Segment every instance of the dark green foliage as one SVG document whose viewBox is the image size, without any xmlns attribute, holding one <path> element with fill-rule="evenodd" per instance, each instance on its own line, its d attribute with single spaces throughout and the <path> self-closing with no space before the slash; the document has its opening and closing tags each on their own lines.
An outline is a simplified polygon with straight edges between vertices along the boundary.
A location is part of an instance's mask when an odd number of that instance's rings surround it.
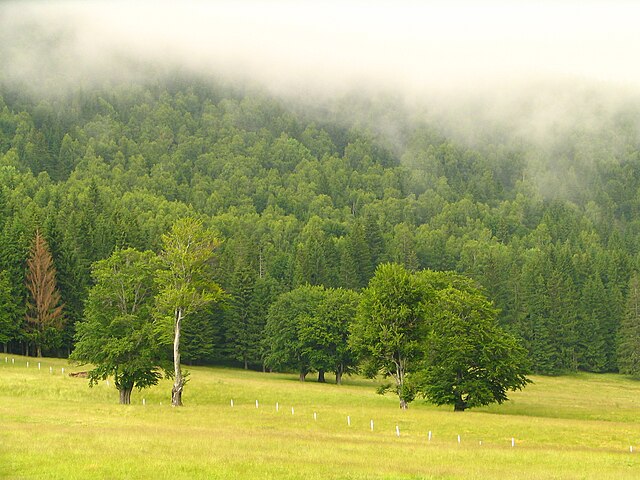
<svg viewBox="0 0 640 480">
<path fill-rule="evenodd" d="M 617 340 L 617 350 L 618 362 L 620 373 L 636 376 L 640 376 L 640 285 L 637 273 L 634 273 L 631 279 L 628 291 L 626 308 L 624 314 L 620 327 Z"/>
<path fill-rule="evenodd" d="M 615 346 L 632 268 L 640 251 L 640 190 L 637 106 L 628 105 L 621 123 L 616 113 L 592 125 L 579 121 L 566 130 L 551 133 L 544 145 L 529 143 L 489 124 L 471 141 L 447 136 L 437 122 L 411 120 L 410 112 L 392 101 L 346 97 L 335 102 L 331 111 L 348 112 L 344 119 L 297 112 L 277 99 L 175 75 L 138 84 L 95 86 L 40 98 L 2 85 L 0 91 L 0 269 L 8 274 L 16 331 L 0 333 L 11 338 L 8 349 L 23 353 L 31 349 L 22 320 L 25 305 L 24 270 L 30 239 L 39 225 L 50 243 L 58 274 L 58 286 L 69 317 L 63 333 L 63 353 L 72 347 L 73 325 L 80 320 L 91 283 L 90 265 L 111 255 L 116 248 L 160 251 L 161 237 L 179 217 L 201 218 L 225 239 L 213 269 L 215 280 L 239 297 L 223 314 L 204 314 L 185 323 L 185 338 L 193 342 L 193 349 L 184 356 L 193 362 L 219 358 L 259 366 L 264 354 L 255 344 L 274 293 L 257 294 L 261 278 L 273 283 L 273 292 L 280 293 L 305 284 L 364 289 L 380 263 L 396 260 L 412 272 L 424 268 L 459 271 L 477 280 L 500 310 L 499 323 L 524 341 L 535 372 L 554 373 L 577 370 L 614 371 L 620 366 Z M 378 132 L 386 132 L 392 118 L 393 140 Z"/>
<path fill-rule="evenodd" d="M 14 300 L 8 274 L 7 272 L 0 270 L 0 343 L 6 347 L 7 343 L 17 338 L 19 334 L 21 321 L 17 306 Z"/>
<path fill-rule="evenodd" d="M 422 385 L 420 389 L 429 400 L 438 405 L 453 405 L 457 412 L 469 408 L 507 401 L 507 391 L 521 389 L 529 382 L 525 375 L 528 369 L 527 352 L 515 339 L 500 328 L 496 322 L 497 311 L 481 293 L 468 285 L 451 286 L 438 290 L 429 308 L 431 327 L 426 347 L 427 358 L 425 371 L 421 372 Z"/>
<path fill-rule="evenodd" d="M 298 372 L 302 381 L 306 375 L 315 369 L 312 363 L 311 352 L 302 341 L 299 334 L 300 329 L 303 323 L 311 322 L 323 297 L 323 287 L 306 285 L 295 289 L 279 296 L 269 309 L 265 331 L 264 339 L 266 350 L 265 362 L 268 367 L 281 370 L 292 370 Z"/>
<path fill-rule="evenodd" d="M 264 343 L 266 350 L 265 364 L 271 368 L 282 370 L 293 370 L 298 372 L 302 381 L 309 372 L 319 371 L 319 381 L 324 381 L 323 372 L 334 372 L 336 376 L 336 383 L 340 384 L 343 374 L 352 372 L 356 358 L 348 343 L 349 329 L 357 310 L 359 295 L 350 290 L 325 288 L 321 286 L 305 285 L 278 296 L 270 308 L 264 333 Z"/>
</svg>

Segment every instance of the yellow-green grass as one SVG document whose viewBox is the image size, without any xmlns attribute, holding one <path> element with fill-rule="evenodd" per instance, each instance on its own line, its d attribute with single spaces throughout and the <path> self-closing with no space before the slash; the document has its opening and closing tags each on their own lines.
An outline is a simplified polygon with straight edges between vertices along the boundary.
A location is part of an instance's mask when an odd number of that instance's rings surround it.
<svg viewBox="0 0 640 480">
<path fill-rule="evenodd" d="M 190 368 L 191 380 L 185 388 L 183 409 L 169 407 L 170 382 L 166 380 L 153 389 L 133 393 L 131 406 L 119 406 L 116 389 L 103 383 L 90 389 L 86 379 L 69 377 L 68 372 L 83 370 L 58 359 L 41 359 L 41 370 L 37 370 L 38 359 L 0 355 L 0 478 L 21 479 L 148 479 L 226 479 L 241 478 L 330 479 L 334 478 L 363 479 L 421 478 L 432 479 L 526 479 L 557 478 L 640 479 L 640 454 L 629 452 L 631 444 L 640 451 L 640 383 L 622 376 L 585 374 L 552 378 L 533 377 L 535 383 L 514 394 L 507 404 L 457 413 L 418 401 L 403 413 L 393 396 L 376 396 L 373 381 L 347 378 L 344 386 L 298 382 L 295 375 L 272 374 L 220 368 Z"/>
</svg>

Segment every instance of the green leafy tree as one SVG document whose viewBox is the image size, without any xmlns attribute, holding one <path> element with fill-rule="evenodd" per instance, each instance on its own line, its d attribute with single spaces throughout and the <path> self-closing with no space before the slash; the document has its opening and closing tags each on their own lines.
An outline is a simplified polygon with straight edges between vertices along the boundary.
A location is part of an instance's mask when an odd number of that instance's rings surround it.
<svg viewBox="0 0 640 480">
<path fill-rule="evenodd" d="M 373 377 L 378 374 L 393 378 L 394 382 L 393 388 L 399 399 L 401 408 L 406 409 L 415 396 L 415 383 L 412 377 L 418 370 L 424 360 L 425 352 L 424 344 L 428 333 L 428 324 L 424 310 L 424 302 L 429 293 L 421 279 L 399 264 L 382 264 L 377 269 L 367 288 L 363 290 L 359 310 L 353 325 L 350 341 L 352 346 L 364 362 L 364 370 L 367 375 Z"/>
<path fill-rule="evenodd" d="M 343 375 L 354 371 L 356 364 L 356 357 L 348 341 L 350 327 L 356 315 L 359 302 L 359 295 L 351 290 L 340 288 L 336 289 L 325 289 L 323 298 L 318 306 L 316 313 L 313 317 L 308 317 L 309 321 L 299 333 L 304 346 L 309 352 L 311 363 L 318 371 L 331 371 L 335 374 L 336 384 L 341 384 Z"/>
<path fill-rule="evenodd" d="M 154 278 L 159 264 L 154 252 L 141 252 L 130 248 L 125 250 L 117 250 L 108 258 L 94 263 L 92 271 L 95 285 L 90 289 L 86 305 L 84 319 L 77 323 L 76 347 L 70 358 L 82 364 L 91 364 L 95 367 L 88 372 L 90 387 L 113 375 L 115 387 L 119 390 L 121 404 L 129 404 L 133 388 L 142 389 L 156 384 L 161 376 L 160 355 L 154 333 L 153 320 L 154 297 L 156 289 Z"/>
<path fill-rule="evenodd" d="M 172 390 L 172 406 L 182 406 L 182 393 L 186 380 L 181 368 L 180 340 L 183 320 L 189 315 L 199 310 L 208 304 L 223 298 L 223 291 L 219 285 L 212 280 L 212 265 L 214 253 L 220 242 L 211 230 L 205 229 L 201 221 L 191 218 L 185 218 L 175 222 L 168 233 L 162 236 L 163 250 L 160 256 L 163 269 L 158 272 L 159 292 L 157 296 L 157 303 L 163 331 L 173 331 L 174 384 Z M 170 323 L 172 328 L 165 324 Z"/>
<path fill-rule="evenodd" d="M 521 389 L 529 382 L 526 376 L 528 363 L 526 350 L 513 337 L 502 330 L 497 323 L 497 312 L 488 300 L 476 289 L 460 277 L 456 286 L 436 289 L 435 298 L 428 304 L 431 327 L 426 346 L 427 357 L 425 370 L 420 374 L 423 383 L 420 389 L 427 398 L 438 405 L 450 404 L 457 411 L 507 400 L 507 391 Z M 432 277 L 435 272 L 427 272 Z"/>
<path fill-rule="evenodd" d="M 304 381 L 307 374 L 315 370 L 312 364 L 313 352 L 305 343 L 300 334 L 301 325 L 311 324 L 317 313 L 318 306 L 323 298 L 323 288 L 319 286 L 304 285 L 286 293 L 280 294 L 269 309 L 265 330 L 264 343 L 266 347 L 265 363 L 270 368 L 281 370 L 292 370 L 298 372 L 300 381 Z"/>
</svg>

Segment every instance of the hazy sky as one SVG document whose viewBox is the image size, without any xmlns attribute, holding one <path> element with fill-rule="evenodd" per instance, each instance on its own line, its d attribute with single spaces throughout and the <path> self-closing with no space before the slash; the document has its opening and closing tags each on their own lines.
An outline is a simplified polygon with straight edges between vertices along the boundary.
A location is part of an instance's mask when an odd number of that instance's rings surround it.
<svg viewBox="0 0 640 480">
<path fill-rule="evenodd" d="M 530 81 L 571 82 L 577 80 L 629 87 L 640 85 L 640 2 L 538 1 L 359 2 L 353 1 L 236 1 L 203 2 L 4 2 L 0 8 L 0 35 L 3 45 L 2 69 L 16 75 L 26 72 L 44 75 L 51 70 L 61 77 L 73 78 L 77 72 L 119 70 L 112 61 L 123 57 L 164 62 L 231 75 L 247 76 L 276 89 L 348 89 L 361 82 L 419 93 L 433 89 L 469 90 L 499 88 Z M 39 30 L 41 45 L 31 45 L 30 34 Z"/>
</svg>

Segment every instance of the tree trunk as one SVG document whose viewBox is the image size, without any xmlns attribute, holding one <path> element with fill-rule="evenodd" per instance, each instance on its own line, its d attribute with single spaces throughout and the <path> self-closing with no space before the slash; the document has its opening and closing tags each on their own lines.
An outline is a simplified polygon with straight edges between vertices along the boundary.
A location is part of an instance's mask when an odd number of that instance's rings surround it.
<svg viewBox="0 0 640 480">
<path fill-rule="evenodd" d="M 342 384 L 342 379 L 344 372 L 345 368 L 343 363 L 340 363 L 337 367 L 335 371 L 336 382 L 337 386 Z"/>
<path fill-rule="evenodd" d="M 246 356 L 244 359 L 244 369 L 247 370 L 248 370 L 248 362 Z"/>
<path fill-rule="evenodd" d="M 456 394 L 455 398 L 454 409 L 455 412 L 463 412 L 467 408 L 467 404 L 466 403 L 459 394 Z"/>
<path fill-rule="evenodd" d="M 123 388 L 119 390 L 120 404 L 126 404 L 126 405 L 130 404 L 131 395 L 133 387 L 129 387 L 127 388 Z"/>
<path fill-rule="evenodd" d="M 306 381 L 305 380 L 306 374 L 306 372 L 300 371 L 299 376 L 299 380 L 302 382 Z"/>
<path fill-rule="evenodd" d="M 42 350 L 40 345 L 37 345 L 37 357 L 40 358 L 42 357 Z"/>
<path fill-rule="evenodd" d="M 461 391 L 456 389 L 455 394 L 454 412 L 463 412 L 467 407 L 467 403 L 463 400 Z M 456 376 L 458 381 L 457 382 L 458 386 L 462 381 L 463 377 L 463 373 L 460 371 L 458 371 Z"/>
<path fill-rule="evenodd" d="M 5 343 L 3 345 L 3 349 L 5 354 L 7 353 L 8 345 L 9 344 Z"/>
<path fill-rule="evenodd" d="M 318 373 L 318 383 L 326 383 L 325 376 L 325 371 L 323 370 L 319 370 Z"/>
<path fill-rule="evenodd" d="M 184 379 L 181 371 L 180 360 L 180 345 L 181 323 L 183 316 L 183 311 L 182 307 L 175 308 L 174 317 L 174 384 L 172 390 L 172 406 L 182 406 L 182 394 L 184 383 Z"/>
<path fill-rule="evenodd" d="M 408 403 L 404 395 L 404 363 L 400 357 L 396 362 L 396 372 L 394 376 L 396 381 L 396 389 L 400 402 L 400 408 L 405 411 L 408 407 Z"/>
</svg>

